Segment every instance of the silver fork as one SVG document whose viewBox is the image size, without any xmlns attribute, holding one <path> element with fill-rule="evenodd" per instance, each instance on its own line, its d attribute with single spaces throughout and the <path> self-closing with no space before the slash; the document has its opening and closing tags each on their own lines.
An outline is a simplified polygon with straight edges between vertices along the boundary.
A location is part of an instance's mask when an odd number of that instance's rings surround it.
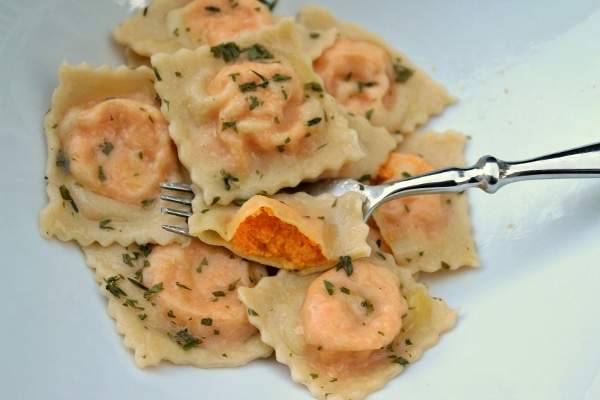
<svg viewBox="0 0 600 400">
<path fill-rule="evenodd" d="M 378 206 L 390 200 L 412 195 L 461 192 L 470 188 L 477 187 L 491 194 L 509 183 L 537 179 L 584 178 L 600 178 L 600 143 L 592 144 L 521 161 L 510 162 L 501 160 L 489 155 L 481 157 L 473 166 L 465 168 L 452 167 L 436 170 L 429 173 L 378 185 L 367 185 L 353 179 L 343 178 L 324 179 L 313 183 L 305 183 L 291 190 L 303 191 L 315 196 L 326 193 L 340 196 L 350 191 L 359 193 L 363 200 L 363 214 L 365 222 Z M 192 192 L 190 184 L 172 183 L 161 184 L 161 188 L 183 192 Z M 189 206 L 191 202 L 190 198 L 162 194 L 161 199 Z M 189 211 L 185 211 L 164 207 L 162 212 L 187 218 L 193 214 Z M 164 229 L 184 235 L 189 235 L 186 228 L 164 225 Z"/>
</svg>

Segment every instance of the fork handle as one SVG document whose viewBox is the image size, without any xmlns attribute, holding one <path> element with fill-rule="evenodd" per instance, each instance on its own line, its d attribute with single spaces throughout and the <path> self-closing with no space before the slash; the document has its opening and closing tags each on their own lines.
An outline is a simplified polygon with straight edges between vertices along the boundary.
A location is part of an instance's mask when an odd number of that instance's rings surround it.
<svg viewBox="0 0 600 400">
<path fill-rule="evenodd" d="M 446 168 L 415 177 L 380 185 L 382 190 L 375 203 L 378 203 L 409 195 L 439 193 L 447 193 L 460 192 L 473 187 L 478 187 L 489 193 L 494 193 L 500 188 L 510 183 L 536 179 L 578 178 L 600 178 L 600 142 L 588 145 L 521 161 L 511 162 L 503 161 L 489 155 L 481 157 L 476 164 L 468 168 Z"/>
</svg>

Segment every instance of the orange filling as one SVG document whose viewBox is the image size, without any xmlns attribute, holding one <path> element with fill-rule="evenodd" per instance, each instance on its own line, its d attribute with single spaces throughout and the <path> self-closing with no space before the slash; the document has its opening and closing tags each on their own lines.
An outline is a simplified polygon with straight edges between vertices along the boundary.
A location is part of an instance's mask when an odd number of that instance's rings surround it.
<svg viewBox="0 0 600 400">
<path fill-rule="evenodd" d="M 300 232 L 296 226 L 285 222 L 276 217 L 271 209 L 261 206 L 256 212 L 245 219 L 238 227 L 230 243 L 235 251 L 242 254 L 273 260 L 275 264 L 281 264 L 285 269 L 300 270 L 326 265 L 330 262 L 323 254 L 319 245 Z"/>
</svg>

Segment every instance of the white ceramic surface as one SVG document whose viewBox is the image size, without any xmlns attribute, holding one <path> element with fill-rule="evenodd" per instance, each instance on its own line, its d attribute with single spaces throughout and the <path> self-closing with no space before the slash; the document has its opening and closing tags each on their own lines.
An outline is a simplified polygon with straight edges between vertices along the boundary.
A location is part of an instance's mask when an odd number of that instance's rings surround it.
<svg viewBox="0 0 600 400">
<path fill-rule="evenodd" d="M 57 81 L 57 69 L 62 61 L 117 65 L 122 61 L 121 49 L 110 41 L 110 29 L 145 3 L 141 0 L 0 0 L 0 255 L 0 399 L 311 399 L 307 389 L 290 381 L 288 369 L 272 360 L 260 360 L 241 368 L 205 370 L 165 364 L 157 368 L 138 370 L 106 312 L 106 304 L 77 246 L 38 236 L 38 215 L 46 200 L 44 185 L 45 148 L 42 121 Z M 434 294 L 461 310 L 458 325 L 421 359 L 369 399 L 600 399 L 600 245 L 600 180 L 520 183 L 503 189 L 493 196 L 471 190 L 472 215 L 482 266 L 478 269 L 424 277 Z M 356 22 L 383 36 L 461 99 L 427 126 L 438 130 L 456 129 L 473 137 L 466 154 L 471 163 L 486 152 L 505 159 L 520 159 L 600 140 L 600 1 L 498 1 L 474 2 L 322 0 L 339 18 Z M 276 11 L 292 15 L 304 1 L 281 0 Z"/>
</svg>

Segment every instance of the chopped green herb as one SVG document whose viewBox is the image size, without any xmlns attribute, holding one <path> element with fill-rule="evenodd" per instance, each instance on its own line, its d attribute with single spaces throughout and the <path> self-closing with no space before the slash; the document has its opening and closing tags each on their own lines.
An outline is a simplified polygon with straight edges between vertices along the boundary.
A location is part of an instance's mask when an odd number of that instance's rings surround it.
<svg viewBox="0 0 600 400">
<path fill-rule="evenodd" d="M 176 282 L 176 286 L 180 288 L 188 290 L 192 290 L 192 289 L 185 285 L 178 282 Z"/>
<path fill-rule="evenodd" d="M 248 315 L 253 316 L 259 316 L 259 314 L 254 310 L 250 308 L 248 308 Z"/>
<path fill-rule="evenodd" d="M 157 80 L 158 81 L 162 81 L 162 79 L 156 66 L 154 66 L 153 69 L 155 76 Z"/>
<path fill-rule="evenodd" d="M 225 189 L 225 190 L 229 191 L 232 187 L 232 183 L 236 183 L 240 180 L 238 178 L 223 170 L 222 171 L 221 169 L 220 174 L 224 183 Z"/>
<path fill-rule="evenodd" d="M 240 278 L 235 281 L 230 283 L 229 283 L 228 287 L 228 291 L 232 291 L 236 290 L 237 286 L 241 280 L 241 278 Z"/>
<path fill-rule="evenodd" d="M 350 294 L 350 290 L 348 288 L 344 287 L 343 287 L 339 289 L 341 290 L 340 291 L 345 294 L 349 295 Z"/>
<path fill-rule="evenodd" d="M 212 318 L 202 318 L 201 320 L 201 324 L 205 326 L 212 326 L 213 321 Z"/>
<path fill-rule="evenodd" d="M 107 219 L 99 222 L 99 228 L 101 229 L 110 230 L 114 230 L 114 227 L 110 226 L 110 223 L 113 221 L 109 219 Z"/>
<path fill-rule="evenodd" d="M 67 172 L 69 172 L 69 170 L 68 161 L 64 152 L 62 149 L 58 149 L 58 154 L 56 159 L 56 163 L 55 163 L 57 167 L 62 168 Z"/>
<path fill-rule="evenodd" d="M 404 358 L 400 356 L 396 357 L 392 360 L 393 363 L 397 363 L 401 365 L 405 366 L 409 364 L 409 361 Z"/>
<path fill-rule="evenodd" d="M 310 90 L 317 92 L 323 92 L 323 88 L 319 83 L 315 82 L 310 82 L 305 84 L 305 89 Z"/>
<path fill-rule="evenodd" d="M 321 117 L 317 117 L 312 119 L 307 122 L 307 126 L 312 126 L 321 122 L 322 118 Z"/>
<path fill-rule="evenodd" d="M 206 6 L 204 9 L 209 12 L 217 13 L 221 11 L 222 10 L 218 7 L 212 6 Z"/>
<path fill-rule="evenodd" d="M 367 316 L 371 314 L 374 310 L 374 306 L 373 305 L 369 300 L 365 299 L 361 304 L 362 307 L 365 307 Z"/>
<path fill-rule="evenodd" d="M 224 61 L 227 62 L 233 61 L 239 58 L 241 51 L 237 44 L 233 42 L 226 42 L 210 48 L 211 53 L 213 54 L 215 58 L 223 58 Z"/>
<path fill-rule="evenodd" d="M 333 295 L 334 291 L 333 292 L 334 285 L 333 283 L 327 280 L 323 280 L 323 282 L 328 294 L 331 295 Z"/>
<path fill-rule="evenodd" d="M 221 131 L 223 131 L 227 129 L 230 129 L 237 133 L 238 133 L 237 128 L 237 122 L 235 121 L 224 121 L 222 124 Z"/>
<path fill-rule="evenodd" d="M 315 33 L 310 33 L 309 36 L 311 39 L 317 39 L 319 38 L 321 34 L 317 32 L 313 32 Z"/>
<path fill-rule="evenodd" d="M 253 110 L 257 107 L 261 105 L 261 104 L 256 96 L 250 96 L 246 99 L 250 100 L 250 103 L 249 110 Z"/>
<path fill-rule="evenodd" d="M 148 200 L 144 200 L 141 202 L 142 208 L 143 208 L 147 207 L 154 203 L 154 201 L 157 199 L 146 199 Z"/>
<path fill-rule="evenodd" d="M 126 307 L 130 307 L 134 309 L 139 311 L 143 311 L 144 309 L 144 307 L 138 306 L 138 301 L 133 299 L 129 299 L 128 297 L 122 305 Z"/>
<path fill-rule="evenodd" d="M 225 292 L 221 291 L 216 291 L 211 294 L 215 297 L 224 297 L 226 296 Z"/>
<path fill-rule="evenodd" d="M 182 346 L 183 350 L 187 351 L 198 346 L 198 345 L 203 344 L 201 340 L 192 336 L 186 328 L 174 334 L 168 334 L 171 339 L 181 346 Z"/>
<path fill-rule="evenodd" d="M 98 177 L 101 183 L 107 180 L 105 173 L 104 175 L 103 167 L 101 166 L 99 166 L 98 173 Z"/>
<path fill-rule="evenodd" d="M 129 267 L 133 267 L 132 257 L 129 254 L 125 253 L 126 254 L 122 254 L 122 259 L 123 263 L 129 266 Z"/>
<path fill-rule="evenodd" d="M 272 78 L 272 80 L 276 82 L 280 82 L 287 81 L 292 79 L 292 77 L 288 75 L 283 75 L 276 73 Z"/>
<path fill-rule="evenodd" d="M 146 290 L 146 291 L 143 296 L 144 296 L 145 299 L 148 299 L 151 295 L 159 292 L 163 290 L 163 284 L 161 281 L 150 288 Z"/>
<path fill-rule="evenodd" d="M 135 280 L 131 278 L 127 278 L 129 279 L 127 280 L 135 286 L 143 290 L 147 291 L 148 289 L 148 288 L 138 281 Z M 139 277 L 141 280 L 141 270 L 140 270 L 136 272 L 136 275 L 139 271 L 140 275 Z"/>
<path fill-rule="evenodd" d="M 398 83 L 404 83 L 415 73 L 412 69 L 405 67 L 398 63 L 397 63 L 393 65 L 393 67 L 395 78 L 395 82 Z"/>
<path fill-rule="evenodd" d="M 259 44 L 255 44 L 250 47 L 250 48 L 244 50 L 248 51 L 248 59 L 251 61 L 258 60 L 271 59 L 274 57 L 263 45 Z"/>
<path fill-rule="evenodd" d="M 127 296 L 126 292 L 121 289 L 121 288 L 117 286 L 117 282 L 122 279 L 123 279 L 123 276 L 119 275 L 115 276 L 113 276 L 108 278 L 104 278 L 104 282 L 106 283 L 105 288 L 107 290 L 117 298 L 120 298 L 120 296 Z"/>
<path fill-rule="evenodd" d="M 272 11 L 278 2 L 278 0 L 273 0 L 269 2 L 270 1 L 264 0 L 259 0 L 259 2 L 264 4 L 268 7 L 270 11 Z"/>
<path fill-rule="evenodd" d="M 365 118 L 368 120 L 370 120 L 372 116 L 374 110 L 372 109 L 368 109 L 370 110 L 367 110 L 365 114 Z"/>
<path fill-rule="evenodd" d="M 338 264 L 335 266 L 336 270 L 344 269 L 347 275 L 348 276 L 352 275 L 353 271 L 353 268 L 352 261 L 350 256 L 341 256 L 340 255 Z"/>
<path fill-rule="evenodd" d="M 373 87 L 377 85 L 377 82 L 375 81 L 361 82 L 363 81 L 357 81 L 358 89 L 359 93 L 363 93 L 365 88 Z"/>
<path fill-rule="evenodd" d="M 70 195 L 70 193 L 68 189 L 67 189 L 65 185 L 60 185 L 59 189 L 62 199 L 69 202 L 75 212 L 78 212 L 78 208 L 75 202 Z"/>
</svg>

